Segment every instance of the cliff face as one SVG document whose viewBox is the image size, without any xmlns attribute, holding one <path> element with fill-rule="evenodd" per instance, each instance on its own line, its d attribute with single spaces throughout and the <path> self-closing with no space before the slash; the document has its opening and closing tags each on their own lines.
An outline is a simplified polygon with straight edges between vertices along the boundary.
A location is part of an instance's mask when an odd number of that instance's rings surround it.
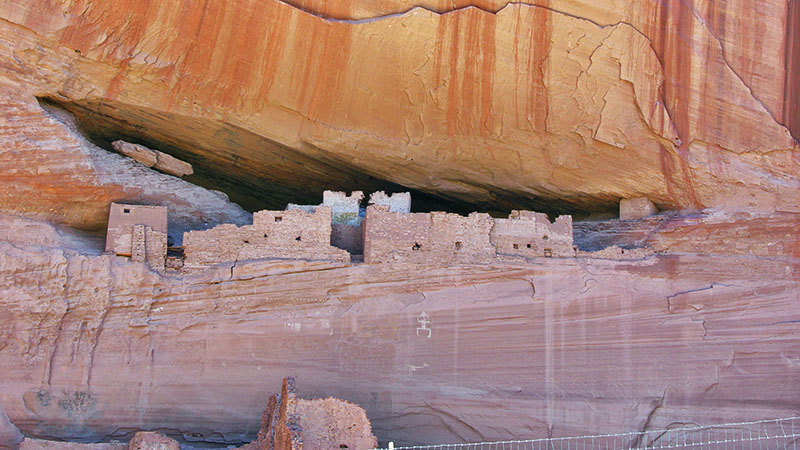
<svg viewBox="0 0 800 450">
<path fill-rule="evenodd" d="M 600 433 L 800 414 L 800 178 L 800 38 L 800 7 L 795 0 L 532 1 L 365 0 L 97 1 L 6 0 L 0 3 L 0 407 L 27 436 L 93 440 L 128 435 L 139 428 L 176 430 L 188 440 L 237 442 L 253 439 L 266 390 L 288 374 L 297 375 L 309 397 L 335 396 L 364 405 L 380 441 L 435 443 Z M 585 215 L 615 211 L 620 198 L 646 196 L 663 209 L 711 209 L 700 214 L 673 213 L 634 222 L 575 222 L 576 242 L 585 252 L 622 245 L 629 261 L 599 260 L 622 249 L 570 259 L 531 260 L 527 263 L 454 266 L 243 261 L 192 274 L 161 274 L 102 252 L 99 236 L 111 201 L 167 205 L 171 240 L 179 243 L 182 231 L 253 220 L 247 210 L 318 202 L 322 189 L 411 191 L 420 209 L 497 212 L 518 209 Z M 118 140 L 141 144 L 191 163 L 195 173 L 178 180 L 107 151 Z"/>
<path fill-rule="evenodd" d="M 0 302 L 0 367 L 4 373 L 0 400 L 16 425 L 31 435 L 89 439 L 124 435 L 128 429 L 180 429 L 188 439 L 247 441 L 256 433 L 265 395 L 288 371 L 302 377 L 304 396 L 337 396 L 363 405 L 380 439 L 430 443 L 572 435 L 667 427 L 675 423 L 709 423 L 794 415 L 800 407 L 800 315 L 795 305 L 800 292 L 798 260 L 765 259 L 747 256 L 662 255 L 632 262 L 583 259 L 549 260 L 548 264 L 450 267 L 393 264 L 347 266 L 339 263 L 277 262 L 241 262 L 197 275 L 160 276 L 139 265 L 109 256 L 88 257 L 53 247 L 3 243 L 0 264 L 5 279 L 10 281 Z"/>
<path fill-rule="evenodd" d="M 315 196 L 324 188 L 369 188 L 400 185 L 481 209 L 531 208 L 586 213 L 612 210 L 619 198 L 647 195 L 663 208 L 716 207 L 798 211 L 798 147 L 789 130 L 798 134 L 795 23 L 800 12 L 793 2 L 611 2 L 552 1 L 537 4 L 490 2 L 422 2 L 419 7 L 405 2 L 296 2 L 240 0 L 199 6 L 196 2 L 27 2 L 12 0 L 1 5 L 4 78 L 18 90 L 13 98 L 30 103 L 32 95 L 52 99 L 76 114 L 84 131 L 100 143 L 122 137 L 168 151 L 193 164 L 206 185 L 223 189 L 248 206 L 277 206 Z"/>
</svg>

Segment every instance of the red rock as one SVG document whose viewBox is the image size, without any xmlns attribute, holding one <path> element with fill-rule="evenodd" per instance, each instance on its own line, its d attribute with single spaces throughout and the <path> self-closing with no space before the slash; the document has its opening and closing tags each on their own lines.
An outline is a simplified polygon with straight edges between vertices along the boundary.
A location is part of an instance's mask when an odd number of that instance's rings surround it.
<svg viewBox="0 0 800 450">
<path fill-rule="evenodd" d="M 548 202 L 585 212 L 614 210 L 618 199 L 646 196 L 662 209 L 711 207 L 760 211 L 800 211 L 797 147 L 797 86 L 793 23 L 799 11 L 782 0 L 740 1 L 733 5 L 678 1 L 627 3 L 550 0 L 535 6 L 495 1 L 477 2 L 478 8 L 465 8 L 471 2 L 395 1 L 330 3 L 239 0 L 200 8 L 187 0 L 168 3 L 90 1 L 68 5 L 12 0 L 0 7 L 4 85 L 12 86 L 2 107 L 6 117 L 17 117 L 18 103 L 34 108 L 33 95 L 51 98 L 76 112 L 89 132 L 134 134 L 179 149 L 181 159 L 201 162 L 204 170 L 242 181 L 237 198 L 245 202 L 275 186 L 310 195 L 328 188 L 356 187 L 373 190 L 384 180 L 486 208 L 517 209 L 521 198 L 532 204 Z M 92 196 L 48 175 L 36 184 L 59 199 Z M 38 142 L 51 132 L 26 120 L 25 128 L 12 131 Z M 0 185 L 13 186 L 15 166 L 0 166 Z M 370 19 L 357 22 L 333 21 L 305 12 L 298 7 L 326 16 Z M 17 141 L 5 130 L 5 146 Z M 76 161 L 67 151 L 59 160 Z M 29 164 L 44 171 L 51 164 Z"/>
</svg>

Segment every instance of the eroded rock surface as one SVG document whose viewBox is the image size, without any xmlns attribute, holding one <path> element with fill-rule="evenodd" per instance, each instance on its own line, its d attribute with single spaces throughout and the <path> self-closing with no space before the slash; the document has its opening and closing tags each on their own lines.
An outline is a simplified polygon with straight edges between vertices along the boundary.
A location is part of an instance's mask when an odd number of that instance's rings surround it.
<svg viewBox="0 0 800 450">
<path fill-rule="evenodd" d="M 110 256 L 85 256 L 58 248 L 0 243 L 0 267 L 6 284 L 0 310 L 0 362 L 4 375 L 0 397 L 12 421 L 27 435 L 94 439 L 113 434 L 121 424 L 137 429 L 169 428 L 192 433 L 193 439 L 252 441 L 266 394 L 289 371 L 302 378 L 304 396 L 335 396 L 363 406 L 382 441 L 433 443 L 575 435 L 666 427 L 676 422 L 714 423 L 796 415 L 799 405 L 800 318 L 795 304 L 800 292 L 798 256 L 704 255 L 693 254 L 655 255 L 638 260 L 552 259 L 529 263 L 450 267 L 394 264 L 359 265 L 294 261 L 241 261 L 183 277 L 159 275 L 144 266 Z"/>
<path fill-rule="evenodd" d="M 619 199 L 646 196 L 663 209 L 710 207 L 734 209 L 798 211 L 798 148 L 787 127 L 797 130 L 797 78 L 793 24 L 800 11 L 784 1 L 741 1 L 725 6 L 708 1 L 623 3 L 552 0 L 535 4 L 495 2 L 441 2 L 437 4 L 405 2 L 290 2 L 241 0 L 199 8 L 191 2 L 110 2 L 52 3 L 11 0 L 0 7 L 4 84 L 14 89 L 3 108 L 12 112 L 32 103 L 34 95 L 51 99 L 74 112 L 87 133 L 99 141 L 123 139 L 152 144 L 192 164 L 204 182 L 230 192 L 244 204 L 275 207 L 316 197 L 324 188 L 377 190 L 394 183 L 483 209 L 523 209 L 586 212 L 614 210 Z M 41 136 L 45 130 L 30 126 L 15 133 Z"/>
<path fill-rule="evenodd" d="M 379 0 L 240 0 L 213 2 L 139 0 L 62 2 L 11 0 L 0 3 L 0 402 L 14 423 L 29 436 L 95 440 L 163 427 L 200 441 L 242 443 L 253 439 L 265 394 L 288 372 L 298 375 L 310 397 L 339 397 L 364 406 L 381 440 L 430 443 L 577 435 L 797 415 L 800 410 L 800 246 L 799 51 L 800 6 L 781 0 L 623 2 L 570 0 L 487 1 Z M 188 275 L 164 274 L 101 252 L 81 231 L 103 230 L 111 201 L 166 205 L 174 244 L 185 230 L 251 222 L 251 215 L 221 194 L 188 182 L 223 191 L 251 210 L 317 201 L 323 189 L 426 192 L 428 205 L 494 212 L 521 209 L 580 214 L 616 213 L 620 198 L 648 197 L 662 210 L 688 208 L 699 213 L 664 213 L 635 221 L 575 224 L 580 257 L 456 266 L 259 260 L 216 265 Z M 141 143 L 192 164 L 195 173 L 180 181 L 107 151 L 117 139 Z"/>
</svg>

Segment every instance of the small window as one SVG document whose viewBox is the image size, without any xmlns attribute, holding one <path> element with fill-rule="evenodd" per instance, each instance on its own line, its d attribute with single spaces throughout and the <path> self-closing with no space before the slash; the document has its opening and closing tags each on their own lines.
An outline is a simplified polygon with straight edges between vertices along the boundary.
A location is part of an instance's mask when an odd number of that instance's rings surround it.
<svg viewBox="0 0 800 450">
<path fill-rule="evenodd" d="M 245 245 L 246 244 L 249 244 L 249 240 L 244 240 Z"/>
<path fill-rule="evenodd" d="M 263 238 L 268 238 L 268 235 L 266 234 L 262 235 L 265 237 Z"/>
<path fill-rule="evenodd" d="M 131 210 L 130 208 L 124 208 L 123 211 L 124 214 L 130 214 Z"/>
<path fill-rule="evenodd" d="M 274 218 L 274 222 L 280 222 L 282 221 L 282 217 L 281 216 L 277 216 Z"/>
<path fill-rule="evenodd" d="M 544 235 L 542 239 L 544 240 L 548 240 L 548 236 L 546 235 Z"/>
<path fill-rule="evenodd" d="M 528 243 L 527 246 L 528 250 L 529 249 L 532 247 L 530 243 Z"/>
<path fill-rule="evenodd" d="M 513 249 L 517 249 L 519 248 L 519 244 L 515 244 L 517 243 L 513 244 Z"/>
<path fill-rule="evenodd" d="M 455 249 L 457 250 L 461 250 L 463 246 L 462 242 L 458 241 L 456 241 L 455 244 Z"/>
<path fill-rule="evenodd" d="M 297 236 L 295 240 L 297 241 L 301 241 L 301 236 Z"/>
<path fill-rule="evenodd" d="M 544 256 L 547 257 L 552 257 L 552 249 L 548 248 L 545 248 L 544 251 Z"/>
<path fill-rule="evenodd" d="M 412 250 L 415 251 L 419 250 L 421 246 L 417 243 L 416 243 L 412 246 Z"/>
</svg>

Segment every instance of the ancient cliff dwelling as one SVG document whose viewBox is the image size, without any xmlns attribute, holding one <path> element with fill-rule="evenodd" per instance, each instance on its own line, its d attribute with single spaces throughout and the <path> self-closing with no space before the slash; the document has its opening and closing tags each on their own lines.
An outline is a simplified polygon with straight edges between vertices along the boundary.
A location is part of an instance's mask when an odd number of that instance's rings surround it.
<svg viewBox="0 0 800 450">
<path fill-rule="evenodd" d="M 621 450 L 634 449 L 796 449 L 800 442 L 800 2 L 796 0 L 676 0 L 640 1 L 584 0 L 230 0 L 220 1 L 0 0 L 0 450 L 177 450 L 239 448 L 246 450 L 427 449 Z"/>
</svg>

